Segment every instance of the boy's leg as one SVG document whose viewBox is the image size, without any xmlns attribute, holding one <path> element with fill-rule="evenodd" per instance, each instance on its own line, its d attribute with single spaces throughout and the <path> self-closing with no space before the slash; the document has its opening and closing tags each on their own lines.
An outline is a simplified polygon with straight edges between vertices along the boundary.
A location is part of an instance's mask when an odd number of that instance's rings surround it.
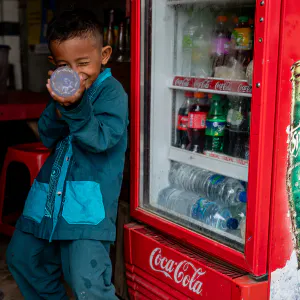
<svg viewBox="0 0 300 300">
<path fill-rule="evenodd" d="M 8 267 L 19 287 L 25 299 L 26 300 L 51 299 L 55 300 L 68 299 L 65 291 L 60 279 L 61 275 L 60 264 L 60 251 L 59 244 L 55 243 L 50 243 L 46 240 L 37 239 L 33 235 L 25 233 L 16 229 L 8 247 L 6 256 Z"/>
<path fill-rule="evenodd" d="M 115 289 L 111 281 L 112 277 L 112 267 L 109 255 L 110 242 L 103 242 L 92 240 L 75 240 L 77 241 L 63 242 L 61 244 L 62 261 L 65 278 L 70 285 L 78 300 L 82 300 L 86 299 L 93 300 L 113 300 L 117 299 L 115 295 Z"/>
</svg>

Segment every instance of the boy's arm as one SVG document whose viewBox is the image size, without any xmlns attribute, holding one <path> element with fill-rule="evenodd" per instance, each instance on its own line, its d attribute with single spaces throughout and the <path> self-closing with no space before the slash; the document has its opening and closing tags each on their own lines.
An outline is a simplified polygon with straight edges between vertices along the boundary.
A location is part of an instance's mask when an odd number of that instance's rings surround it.
<svg viewBox="0 0 300 300">
<path fill-rule="evenodd" d="M 77 143 L 82 147 L 87 150 L 95 153 L 102 152 L 114 146 L 119 142 L 127 127 L 128 110 L 127 95 L 123 89 L 118 86 L 111 85 L 113 86 L 107 86 L 101 99 L 98 98 L 95 102 L 93 106 L 85 93 L 80 103 L 74 108 L 70 110 L 69 108 L 59 107 L 62 115 L 62 119 L 66 121 L 69 127 L 71 135 L 73 136 L 73 141 Z"/>
<path fill-rule="evenodd" d="M 57 141 L 63 137 L 67 136 L 69 134 L 69 130 L 67 124 L 63 121 L 59 119 L 56 113 L 56 106 L 55 102 L 51 99 L 46 108 L 43 112 L 38 122 L 38 129 L 40 138 L 42 142 L 47 148 L 51 148 L 55 145 Z"/>
</svg>

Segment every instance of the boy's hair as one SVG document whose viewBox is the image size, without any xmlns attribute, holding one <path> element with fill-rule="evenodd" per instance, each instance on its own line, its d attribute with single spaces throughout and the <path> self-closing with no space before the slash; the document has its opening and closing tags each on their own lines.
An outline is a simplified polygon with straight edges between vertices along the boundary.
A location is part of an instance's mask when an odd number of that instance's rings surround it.
<svg viewBox="0 0 300 300">
<path fill-rule="evenodd" d="M 50 49 L 50 44 L 52 41 L 56 41 L 60 43 L 72 38 L 81 37 L 83 38 L 92 36 L 97 39 L 99 39 L 102 47 L 103 41 L 103 28 L 102 24 L 98 21 L 97 17 L 91 12 L 83 9 L 71 9 L 64 12 L 58 16 L 53 18 L 51 22 L 49 23 L 47 31 L 47 40 Z"/>
</svg>

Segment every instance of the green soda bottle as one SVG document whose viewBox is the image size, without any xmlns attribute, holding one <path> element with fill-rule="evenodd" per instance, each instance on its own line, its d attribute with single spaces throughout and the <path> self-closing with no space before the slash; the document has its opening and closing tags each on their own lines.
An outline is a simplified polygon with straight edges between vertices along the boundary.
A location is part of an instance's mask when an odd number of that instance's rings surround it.
<svg viewBox="0 0 300 300">
<path fill-rule="evenodd" d="M 206 121 L 205 142 L 205 151 L 221 152 L 223 151 L 224 135 L 225 128 L 226 122 L 226 118 L 223 105 L 222 100 L 220 95 L 213 95 L 210 110 Z"/>
</svg>

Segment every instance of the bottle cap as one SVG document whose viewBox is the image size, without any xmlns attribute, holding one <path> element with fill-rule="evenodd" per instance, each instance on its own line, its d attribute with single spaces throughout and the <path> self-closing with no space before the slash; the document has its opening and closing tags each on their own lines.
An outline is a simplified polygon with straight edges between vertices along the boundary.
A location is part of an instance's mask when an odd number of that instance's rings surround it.
<svg viewBox="0 0 300 300">
<path fill-rule="evenodd" d="M 194 97 L 194 93 L 189 91 L 186 91 L 185 93 L 185 97 L 189 98 L 193 98 Z"/>
<path fill-rule="evenodd" d="M 218 22 L 222 22 L 223 23 L 227 22 L 227 17 L 225 16 L 218 16 L 217 19 Z"/>
<path fill-rule="evenodd" d="M 234 218 L 229 218 L 226 223 L 226 224 L 228 228 L 228 229 L 235 230 L 238 228 L 239 224 L 238 220 Z"/>
<path fill-rule="evenodd" d="M 249 18 L 246 16 L 240 16 L 239 18 L 239 22 L 244 22 L 242 23 L 248 22 Z"/>
<path fill-rule="evenodd" d="M 208 99 L 212 99 L 213 94 L 209 93 L 208 95 Z"/>
<path fill-rule="evenodd" d="M 202 92 L 195 92 L 194 95 L 195 98 L 205 98 L 205 94 Z"/>
<path fill-rule="evenodd" d="M 52 75 L 51 74 L 50 82 L 52 90 L 59 96 L 64 97 L 68 97 L 72 96 L 76 93 L 80 86 L 80 78 L 78 74 L 70 68 L 68 67 L 61 67 L 57 69 L 56 69 Z"/>
<path fill-rule="evenodd" d="M 212 96 L 212 100 L 221 100 L 221 96 L 216 94 L 213 94 Z"/>
<path fill-rule="evenodd" d="M 239 197 L 240 202 L 245 203 L 247 203 L 247 193 L 245 191 L 241 191 L 243 192 L 240 192 Z"/>
</svg>

